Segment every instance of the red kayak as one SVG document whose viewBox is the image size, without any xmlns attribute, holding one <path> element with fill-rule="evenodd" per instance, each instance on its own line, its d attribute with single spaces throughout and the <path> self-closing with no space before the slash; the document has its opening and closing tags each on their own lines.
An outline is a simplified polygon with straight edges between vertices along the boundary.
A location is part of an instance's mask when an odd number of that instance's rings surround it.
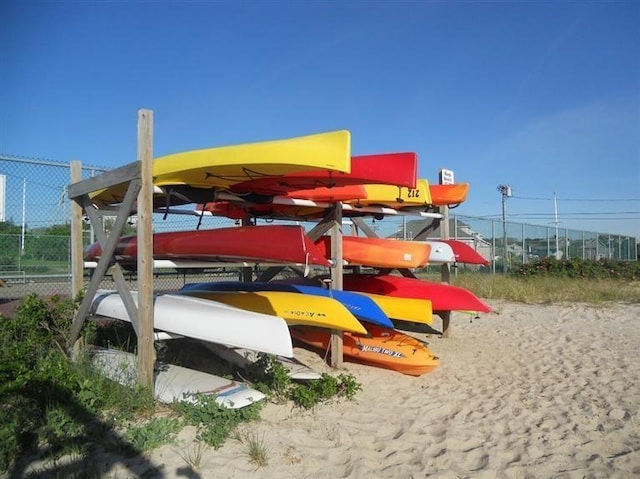
<svg viewBox="0 0 640 479">
<path fill-rule="evenodd" d="M 311 189 L 318 187 L 337 187 L 349 185 L 374 184 L 386 184 L 414 188 L 416 183 L 417 169 L 417 154 L 410 152 L 394 153 L 373 155 L 351 156 L 351 171 L 347 173 L 335 171 L 326 171 L 317 169 L 283 175 L 276 178 L 272 177 L 257 178 L 239 183 L 230 186 L 230 191 L 237 193 L 248 193 L 258 191 L 262 194 L 283 195 L 290 191 L 298 190 Z"/>
<path fill-rule="evenodd" d="M 153 235 L 154 259 L 217 261 L 252 261 L 278 263 L 312 264 L 326 266 L 331 265 L 322 252 L 305 234 L 302 226 L 266 225 L 223 228 L 204 230 L 157 233 Z M 137 236 L 127 236 L 119 239 L 115 252 L 116 259 L 122 262 L 137 262 Z M 96 260 L 103 254 L 99 243 L 94 243 L 85 248 L 84 259 L 88 261 Z"/>
<path fill-rule="evenodd" d="M 367 198 L 366 190 L 363 185 L 345 185 L 347 186 L 325 187 L 321 187 L 312 189 L 298 190 L 288 192 L 285 196 L 289 198 L 303 199 L 320 202 L 328 202 L 349 201 L 363 199 Z"/>
<path fill-rule="evenodd" d="M 442 311 L 460 311 L 491 312 L 490 306 L 466 289 L 446 284 L 431 282 L 418 279 L 387 275 L 359 274 L 344 274 L 343 279 L 343 286 L 344 290 L 408 298 L 429 299 L 432 303 L 432 308 L 435 313 Z"/>
<path fill-rule="evenodd" d="M 476 264 L 487 266 L 491 263 L 488 261 L 464 241 L 449 239 L 448 240 L 442 239 L 428 239 L 427 242 L 432 241 L 445 243 L 449 245 L 453 251 L 455 258 L 455 263 Z"/>
</svg>

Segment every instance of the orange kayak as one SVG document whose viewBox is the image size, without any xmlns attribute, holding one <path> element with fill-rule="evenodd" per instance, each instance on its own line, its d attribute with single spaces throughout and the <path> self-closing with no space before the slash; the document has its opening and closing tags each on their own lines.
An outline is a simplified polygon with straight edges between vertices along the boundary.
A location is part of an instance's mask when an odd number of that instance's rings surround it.
<svg viewBox="0 0 640 479">
<path fill-rule="evenodd" d="M 343 354 L 346 359 L 373 366 L 392 370 L 408 375 L 417 376 L 431 372 L 441 364 L 439 360 L 424 343 L 413 337 L 394 330 L 366 323 L 369 334 L 365 335 L 354 333 L 343 333 Z M 325 351 L 329 348 L 331 335 L 329 331 L 311 327 L 290 327 L 291 336 L 295 339 L 314 348 Z"/>
<path fill-rule="evenodd" d="M 469 190 L 469 183 L 456 183 L 452 184 L 447 184 L 443 185 L 437 184 L 434 185 L 430 184 L 429 188 L 431 196 L 431 204 L 437 206 L 457 205 L 465 201 Z"/>
<path fill-rule="evenodd" d="M 343 236 L 343 259 L 350 264 L 368 266 L 379 268 L 417 268 L 425 266 L 428 262 L 431 252 L 431 244 L 424 242 L 417 242 L 387 239 L 350 236 Z M 332 258 L 331 241 L 330 236 L 323 236 L 314 243 L 325 252 L 325 258 Z"/>
</svg>

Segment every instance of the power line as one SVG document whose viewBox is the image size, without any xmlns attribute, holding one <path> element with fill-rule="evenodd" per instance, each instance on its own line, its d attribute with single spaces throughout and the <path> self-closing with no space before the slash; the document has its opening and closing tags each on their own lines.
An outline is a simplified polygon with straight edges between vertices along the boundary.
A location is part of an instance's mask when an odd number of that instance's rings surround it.
<svg viewBox="0 0 640 479">
<path fill-rule="evenodd" d="M 582 217 L 564 217 L 564 216 L 560 218 L 560 221 L 567 220 L 593 221 L 596 220 L 640 220 L 640 216 L 634 217 L 590 217 L 586 218 Z M 523 219 L 542 220 L 546 219 L 550 220 L 554 220 L 555 218 L 551 216 L 545 217 L 537 217 L 519 216 L 519 219 Z M 516 214 L 511 216 L 517 216 Z M 494 215 L 494 217 L 498 217 Z"/>
<path fill-rule="evenodd" d="M 619 199 L 606 199 L 596 198 L 598 199 L 590 198 L 586 199 L 566 198 L 557 198 L 557 201 L 562 201 L 585 202 L 623 202 L 640 201 L 640 198 Z M 512 198 L 517 199 L 531 200 L 544 201 L 553 201 L 555 198 L 532 197 L 528 197 L 520 196 L 513 195 Z"/>
<path fill-rule="evenodd" d="M 604 215 L 602 214 L 611 215 L 627 214 L 636 215 L 640 215 L 640 211 L 623 211 L 607 212 L 599 211 L 597 212 L 579 212 L 561 213 L 557 214 L 560 216 L 573 215 L 587 216 L 592 215 Z M 536 213 L 526 212 L 524 213 L 513 213 L 509 216 L 536 216 L 547 217 L 550 215 L 548 212 L 542 213 Z"/>
</svg>

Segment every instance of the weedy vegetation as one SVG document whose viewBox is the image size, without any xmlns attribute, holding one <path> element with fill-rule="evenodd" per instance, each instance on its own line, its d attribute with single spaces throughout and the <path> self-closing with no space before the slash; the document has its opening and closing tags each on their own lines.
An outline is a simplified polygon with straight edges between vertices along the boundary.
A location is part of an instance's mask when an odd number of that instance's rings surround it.
<svg viewBox="0 0 640 479">
<path fill-rule="evenodd" d="M 45 473 L 54 477 L 82 477 L 89 470 L 95 471 L 95 455 L 103 451 L 123 458 L 145 460 L 145 454 L 161 445 L 176 444 L 179 432 L 188 425 L 196 428 L 196 442 L 183 458 L 192 469 L 199 467 L 203 451 L 210 447 L 219 448 L 239 424 L 259 419 L 262 402 L 235 411 L 220 406 L 213 395 L 197 395 L 169 405 L 158 404 L 148 390 L 134 382 L 132 386 L 124 386 L 105 377 L 91 363 L 86 352 L 71 356 L 70 327 L 81 298 L 70 300 L 55 296 L 45 298 L 29 295 L 23 299 L 13 318 L 0 317 L 0 413 L 3 419 L 0 425 L 0 474 L 9 472 L 12 478 Z M 246 376 L 273 401 L 292 401 L 299 407 L 312 407 L 333 397 L 351 399 L 361 387 L 352 376 L 341 375 L 336 378 L 326 375 L 318 382 L 307 384 L 292 383 L 283 366 L 268 355 L 264 355 Z M 259 468 L 267 465 L 267 450 L 263 440 L 248 441 L 248 455 Z M 87 322 L 83 330 L 82 343 L 88 344 L 95 340 L 97 329 L 95 323 Z M 158 469 L 149 462 L 147 470 Z"/>
<path fill-rule="evenodd" d="M 544 258 L 524 265 L 508 274 L 487 274 L 461 268 L 452 270 L 451 283 L 469 290 L 477 296 L 488 299 L 498 299 L 533 304 L 576 302 L 598 305 L 614 302 L 636 303 L 640 302 L 640 262 L 617 261 L 609 260 L 590 261 L 577 259 L 565 260 L 557 260 L 553 258 Z M 429 274 L 425 279 L 439 281 L 439 274 Z"/>
</svg>

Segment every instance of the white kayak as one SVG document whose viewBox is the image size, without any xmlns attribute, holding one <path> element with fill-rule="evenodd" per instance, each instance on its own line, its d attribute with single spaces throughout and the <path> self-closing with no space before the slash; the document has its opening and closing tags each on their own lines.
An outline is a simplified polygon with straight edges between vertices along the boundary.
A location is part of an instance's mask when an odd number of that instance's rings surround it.
<svg viewBox="0 0 640 479">
<path fill-rule="evenodd" d="M 212 343 L 203 343 L 208 349 L 221 358 L 234 365 L 241 368 L 245 368 L 258 360 L 258 352 L 242 348 L 233 347 Z M 291 379 L 302 381 L 309 380 L 316 380 L 321 378 L 321 374 L 311 368 L 295 358 L 289 358 L 281 356 L 275 356 L 275 360 L 281 364 L 287 371 L 288 375 Z"/>
<path fill-rule="evenodd" d="M 238 347 L 293 358 L 293 350 L 291 338 L 286 322 L 280 317 L 248 311 L 210 300 L 174 294 L 159 294 L 154 297 L 154 329 L 199 340 Z M 127 321 L 131 321 L 119 292 L 99 290 L 93 300 L 90 313 L 98 316 Z M 138 301 L 137 292 L 131 291 L 132 296 L 136 305 Z"/>
<path fill-rule="evenodd" d="M 156 399 L 165 403 L 180 401 L 194 402 L 196 393 L 201 393 L 206 395 L 215 394 L 217 403 L 224 407 L 231 409 L 238 409 L 247 406 L 265 398 L 264 394 L 250 387 L 244 383 L 224 378 L 211 374 L 171 364 L 156 362 L 154 374 L 154 388 Z M 112 349 L 96 348 L 91 351 L 91 362 L 98 368 L 111 380 L 127 386 L 137 384 L 137 360 L 136 355 L 126 352 Z"/>
</svg>

